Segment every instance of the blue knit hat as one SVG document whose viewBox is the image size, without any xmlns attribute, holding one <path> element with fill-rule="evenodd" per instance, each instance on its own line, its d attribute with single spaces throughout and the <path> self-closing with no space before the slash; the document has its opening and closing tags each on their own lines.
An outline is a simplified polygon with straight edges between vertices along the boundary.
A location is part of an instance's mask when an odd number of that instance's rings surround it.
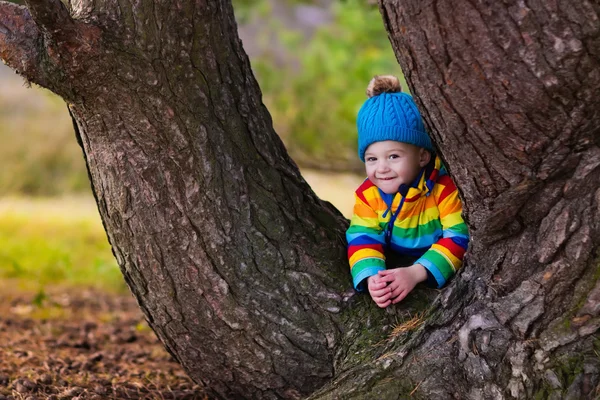
<svg viewBox="0 0 600 400">
<path fill-rule="evenodd" d="M 400 82 L 395 76 L 375 76 L 368 85 L 367 92 L 368 98 L 359 111 L 357 119 L 358 139 L 358 154 L 363 163 L 366 149 L 374 142 L 390 140 L 412 144 L 430 151 L 434 151 L 430 137 L 426 131 L 419 111 L 411 96 L 401 92 Z"/>
</svg>

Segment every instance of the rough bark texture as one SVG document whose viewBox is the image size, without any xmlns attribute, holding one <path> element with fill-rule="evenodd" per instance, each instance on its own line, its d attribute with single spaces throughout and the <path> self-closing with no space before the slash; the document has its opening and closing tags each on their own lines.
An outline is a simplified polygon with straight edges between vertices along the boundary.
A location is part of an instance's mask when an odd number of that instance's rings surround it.
<svg viewBox="0 0 600 400">
<path fill-rule="evenodd" d="M 422 359 L 417 368 L 400 369 L 420 384 L 417 392 L 428 398 L 495 398 L 556 397 L 584 398 L 597 396 L 600 361 L 594 347 L 598 346 L 596 335 L 600 322 L 598 303 L 600 262 L 598 255 L 600 240 L 600 57 L 600 7 L 597 2 L 537 1 L 500 2 L 391 0 L 380 3 L 391 42 L 440 151 L 462 193 L 472 238 L 466 269 L 443 294 L 440 305 L 442 316 L 429 322 L 436 329 L 425 329 L 411 355 Z M 434 357 L 427 360 L 428 349 Z"/>
<path fill-rule="evenodd" d="M 30 2 L 31 17 L 26 8 L 0 2 L 2 19 L 0 45 L 2 58 L 26 77 L 60 94 L 67 102 L 76 124 L 102 219 L 119 265 L 152 328 L 193 379 L 213 389 L 215 396 L 278 397 L 296 398 L 311 392 L 333 376 L 333 354 L 340 333 L 334 318 L 342 306 L 344 290 L 349 287 L 343 246 L 345 221 L 333 207 L 318 200 L 300 175 L 274 131 L 240 41 L 229 1 L 169 2 L 73 1 L 68 11 L 59 0 Z"/>
<path fill-rule="evenodd" d="M 600 88 L 600 11 L 597 3 L 536 2 L 511 4 L 458 1 L 381 1 L 381 9 L 393 46 L 436 142 L 462 192 L 472 239 L 467 266 L 432 305 L 436 291 L 422 289 L 394 309 L 379 311 L 366 296 L 355 296 L 349 288 L 343 233 L 346 222 L 333 208 L 317 199 L 300 176 L 274 132 L 237 34 L 230 1 L 128 2 L 124 0 L 72 0 L 67 8 L 58 0 L 30 0 L 30 10 L 0 1 L 0 57 L 27 78 L 63 96 L 74 118 L 102 218 L 121 269 L 154 331 L 194 380 L 205 384 L 216 398 L 298 398 L 311 394 L 314 399 L 358 398 L 391 399 L 413 396 L 427 398 L 593 397 L 599 382 L 600 358 L 595 354 L 596 332 L 600 324 L 600 294 L 598 248 L 600 240 L 600 114 L 597 94 Z M 400 330 L 408 315 L 415 316 L 412 329 Z"/>
</svg>

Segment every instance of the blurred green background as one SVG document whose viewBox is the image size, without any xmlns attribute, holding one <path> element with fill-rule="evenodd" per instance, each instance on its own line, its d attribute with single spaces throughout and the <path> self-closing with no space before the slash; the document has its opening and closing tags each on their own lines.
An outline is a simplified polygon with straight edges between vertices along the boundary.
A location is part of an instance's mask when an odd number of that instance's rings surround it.
<svg viewBox="0 0 600 400">
<path fill-rule="evenodd" d="M 350 214 L 354 188 L 361 182 L 363 167 L 356 154 L 355 116 L 364 100 L 366 85 L 374 74 L 393 74 L 401 77 L 403 89 L 407 87 L 390 45 L 376 3 L 368 0 L 233 0 L 240 33 L 262 91 L 264 102 L 272 115 L 275 127 L 290 153 L 317 194 L 333 203 L 346 215 Z M 125 290 L 120 273 L 113 259 L 92 198 L 81 151 L 75 139 L 71 121 L 63 101 L 49 92 L 35 87 L 28 89 L 22 79 L 2 64 L 0 68 L 0 223 L 0 279 L 40 289 L 49 284 L 93 285 L 112 290 Z"/>
</svg>

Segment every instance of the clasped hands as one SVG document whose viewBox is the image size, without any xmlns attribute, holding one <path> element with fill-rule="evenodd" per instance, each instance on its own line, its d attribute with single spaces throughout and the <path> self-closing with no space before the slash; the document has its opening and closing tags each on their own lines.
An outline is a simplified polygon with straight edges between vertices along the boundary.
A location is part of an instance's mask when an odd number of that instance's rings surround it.
<svg viewBox="0 0 600 400">
<path fill-rule="evenodd" d="M 420 264 L 414 264 L 408 267 L 385 270 L 379 271 L 378 274 L 368 277 L 368 289 L 372 298 L 380 308 L 384 308 L 392 304 L 396 304 L 405 298 L 414 288 L 418 283 L 427 280 L 427 273 L 424 266 Z"/>
</svg>

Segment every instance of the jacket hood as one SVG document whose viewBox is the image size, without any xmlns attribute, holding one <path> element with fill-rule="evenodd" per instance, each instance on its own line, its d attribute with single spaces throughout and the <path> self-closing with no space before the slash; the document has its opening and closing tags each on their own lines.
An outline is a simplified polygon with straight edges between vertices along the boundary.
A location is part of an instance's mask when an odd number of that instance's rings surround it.
<svg viewBox="0 0 600 400">
<path fill-rule="evenodd" d="M 439 177 L 447 174 L 446 170 L 439 156 L 434 156 L 428 164 L 424 167 L 422 169 L 413 183 L 409 185 L 405 184 L 400 185 L 398 191 L 394 194 L 386 194 L 379 188 L 379 193 L 384 201 L 390 209 L 395 197 L 399 192 L 404 199 L 410 199 L 424 195 L 429 196 L 432 192 L 435 185 Z M 389 210 L 384 213 L 384 218 Z"/>
</svg>

